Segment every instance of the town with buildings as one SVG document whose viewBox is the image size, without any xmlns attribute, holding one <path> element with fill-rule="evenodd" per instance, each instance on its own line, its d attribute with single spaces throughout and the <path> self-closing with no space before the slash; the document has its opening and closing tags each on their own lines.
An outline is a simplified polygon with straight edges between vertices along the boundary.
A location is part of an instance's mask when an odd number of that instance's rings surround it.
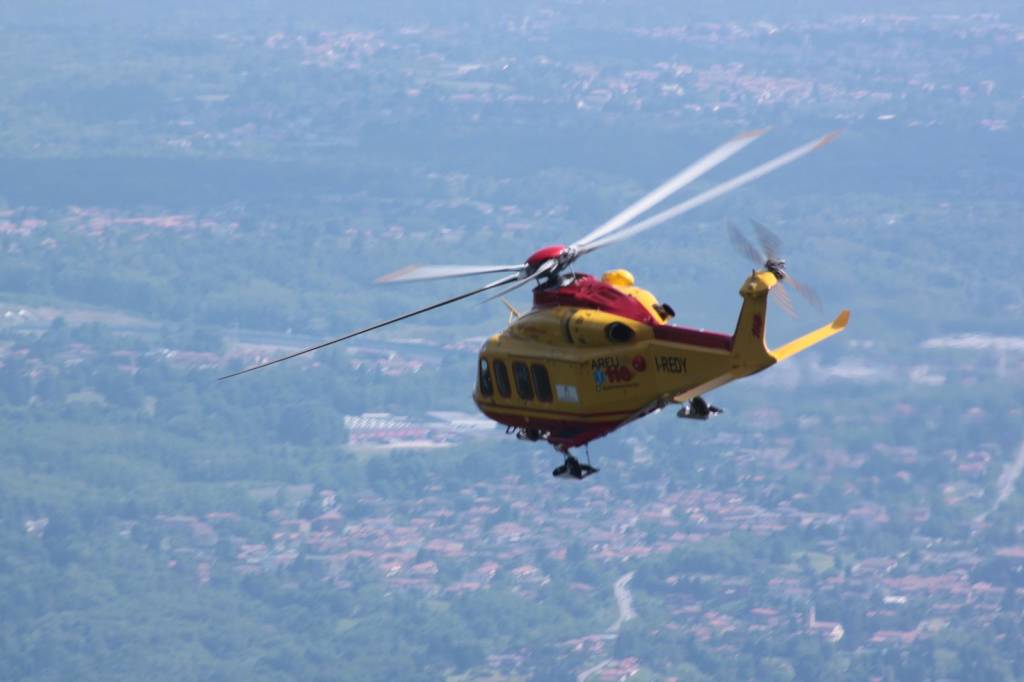
<svg viewBox="0 0 1024 682">
<path fill-rule="evenodd" d="M 611 626 L 620 592 L 630 595 L 647 620 L 655 612 L 663 630 L 687 635 L 722 653 L 757 633 L 816 637 L 830 646 L 858 651 L 905 649 L 942 635 L 953 619 L 994 629 L 1022 595 L 1016 577 L 1024 567 L 1024 547 L 1012 534 L 989 550 L 980 547 L 993 536 L 991 518 L 1016 484 L 1024 454 L 998 442 L 930 455 L 903 436 L 859 452 L 829 444 L 826 434 L 847 418 L 823 415 L 806 406 L 794 416 L 764 405 L 716 423 L 708 436 L 665 444 L 643 429 L 629 429 L 600 448 L 606 470 L 590 482 L 568 486 L 547 474 L 555 453 L 518 443 L 483 417 L 456 411 L 428 411 L 419 416 L 369 412 L 344 416 L 344 438 L 337 451 L 418 471 L 412 494 L 390 494 L 387 485 L 340 491 L 311 484 L 259 484 L 246 491 L 262 512 L 253 520 L 228 507 L 188 515 L 174 509 L 122 523 L 121 532 L 128 538 L 149 538 L 170 571 L 191 575 L 197 590 L 214 581 L 249 576 L 326 582 L 341 592 L 374 582 L 389 591 L 445 601 L 494 590 L 531 602 L 547 599 L 552 590 L 567 590 L 580 599 L 605 601 Z M 1021 380 L 1024 368 L 1019 339 L 975 336 L 922 340 L 922 361 L 907 378 L 922 390 Z M 616 628 L 566 633 L 559 651 L 594 680 L 627 679 L 648 665 L 641 656 L 615 656 Z M 340 355 L 352 371 L 375 372 L 387 381 L 413 377 L 421 370 L 390 343 L 376 352 L 368 341 L 365 350 Z M 117 351 L 113 359 L 124 373 L 138 372 L 138 362 L 163 362 L 179 371 L 220 371 L 233 353 L 167 351 L 148 357 Z M 481 446 L 488 463 L 456 481 L 422 464 L 423 458 L 468 455 Z M 74 343 L 34 370 L 37 376 L 96 361 L 96 350 Z M 529 652 L 511 650 L 490 656 L 484 669 L 496 674 L 531 674 Z M 664 461 L 675 448 L 696 450 L 695 461 L 672 476 L 654 476 L 653 460 Z M 54 311 L 4 308 L 7 332 L 54 315 Z M 926 406 L 907 401 L 889 410 L 860 416 L 876 424 L 907 419 Z M 876 385 L 877 375 L 848 369 L 857 363 L 850 358 L 834 365 L 831 380 Z M 958 423 L 986 422 L 993 407 L 977 404 L 943 415 Z M 47 518 L 25 519 L 25 534 L 45 536 Z M 821 491 L 839 470 L 847 487 Z M 934 480 L 945 480 L 938 497 L 923 494 Z M 628 573 L 633 579 L 612 592 L 611 581 Z M 7 345 L 1 360 L 28 355 Z M 742 557 L 732 544 L 739 540 L 756 558 Z M 802 453 L 794 445 L 810 440 L 820 445 Z M 449 352 L 466 361 L 466 351 L 451 343 Z M 983 351 L 1001 348 L 997 363 Z M 1022 409 L 1014 407 L 1006 417 L 1019 420 Z M 66 401 L 89 400 L 77 392 Z M 939 531 L 935 516 L 947 516 Z M 416 344 L 407 353 L 424 353 Z"/>
</svg>

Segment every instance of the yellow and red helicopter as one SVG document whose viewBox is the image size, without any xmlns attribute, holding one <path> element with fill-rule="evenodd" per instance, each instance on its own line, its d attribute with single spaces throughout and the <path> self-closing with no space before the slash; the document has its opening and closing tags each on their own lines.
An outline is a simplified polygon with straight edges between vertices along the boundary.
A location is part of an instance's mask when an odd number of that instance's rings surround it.
<svg viewBox="0 0 1024 682">
<path fill-rule="evenodd" d="M 834 132 L 792 150 L 701 193 L 684 202 L 639 221 L 633 221 L 761 136 L 764 131 L 747 132 L 721 145 L 573 244 L 542 247 L 521 264 L 480 266 L 468 265 L 412 266 L 380 278 L 377 282 L 407 282 L 498 273 L 508 273 L 484 286 L 277 359 L 222 377 L 229 378 L 302 355 L 487 291 L 500 289 L 493 299 L 533 282 L 533 308 L 523 315 L 510 306 L 510 323 L 505 330 L 490 337 L 480 350 L 473 399 L 481 412 L 524 440 L 550 442 L 565 460 L 552 474 L 580 479 L 598 471 L 588 461 L 582 464 L 570 451 L 668 405 L 679 404 L 679 417 L 704 420 L 722 411 L 704 400 L 703 395 L 736 379 L 755 374 L 844 330 L 850 313 L 844 309 L 831 323 L 774 349 L 767 348 L 765 336 L 767 298 L 770 293 L 788 313 L 794 310 L 783 283 L 787 279 L 801 295 L 820 308 L 816 294 L 786 274 L 780 240 L 765 227 L 754 222 L 760 249 L 730 224 L 729 231 L 734 245 L 757 266 L 738 291 L 743 300 L 734 333 L 724 334 L 670 324 L 674 310 L 637 285 L 628 270 L 611 270 L 599 279 L 573 270 L 572 265 L 581 256 L 644 232 L 792 162 L 832 141 Z"/>
</svg>

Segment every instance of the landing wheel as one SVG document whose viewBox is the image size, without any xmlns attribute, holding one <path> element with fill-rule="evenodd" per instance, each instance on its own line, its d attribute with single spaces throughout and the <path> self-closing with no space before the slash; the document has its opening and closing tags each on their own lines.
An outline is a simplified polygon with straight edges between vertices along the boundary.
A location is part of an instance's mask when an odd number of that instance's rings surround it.
<svg viewBox="0 0 1024 682">
<path fill-rule="evenodd" d="M 588 463 L 584 464 L 579 462 L 579 460 L 566 452 L 562 452 L 565 459 L 563 465 L 555 468 L 552 472 L 553 477 L 569 478 L 573 478 L 577 480 L 581 480 L 599 471 L 600 470 L 590 465 L 588 456 Z"/>
<path fill-rule="evenodd" d="M 557 467 L 552 471 L 552 475 L 556 477 L 582 479 L 587 474 L 584 474 L 584 467 L 588 465 L 582 465 L 573 455 L 565 455 L 565 460 L 563 464 Z"/>
</svg>

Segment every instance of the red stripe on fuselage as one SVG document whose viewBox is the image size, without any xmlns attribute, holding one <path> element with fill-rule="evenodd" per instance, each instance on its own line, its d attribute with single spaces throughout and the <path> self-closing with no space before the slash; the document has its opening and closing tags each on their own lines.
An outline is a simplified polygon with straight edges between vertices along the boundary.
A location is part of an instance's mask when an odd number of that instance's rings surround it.
<svg viewBox="0 0 1024 682">
<path fill-rule="evenodd" d="M 621 291 L 615 287 L 588 275 L 580 274 L 570 283 L 563 287 L 549 288 L 538 288 L 534 290 L 534 306 L 538 308 L 561 306 L 565 306 L 600 310 L 645 324 L 654 325 L 656 321 L 639 301 Z"/>
<path fill-rule="evenodd" d="M 537 308 L 560 306 L 566 306 L 600 310 L 651 326 L 656 339 L 730 352 L 733 345 L 733 337 L 724 334 L 665 324 L 659 324 L 639 301 L 611 285 L 590 276 L 582 274 L 566 286 L 554 288 L 538 288 L 534 290 L 534 304 Z"/>
<path fill-rule="evenodd" d="M 652 327 L 656 339 L 672 342 L 731 352 L 733 345 L 733 337 L 724 334 L 671 325 L 657 325 Z"/>
<path fill-rule="evenodd" d="M 517 414 L 507 414 L 489 411 L 481 407 L 481 411 L 489 418 L 501 424 L 518 428 L 534 428 L 548 433 L 547 441 L 553 444 L 571 447 L 577 447 L 609 433 L 627 421 L 628 417 L 612 421 L 590 422 L 565 419 L 549 419 Z"/>
<path fill-rule="evenodd" d="M 622 411 L 624 410 L 601 412 L 592 412 L 582 415 L 577 412 L 569 412 L 546 409 L 529 408 L 525 407 L 500 405 L 490 402 L 482 403 L 474 397 L 474 400 L 479 408 L 486 413 L 488 408 L 502 410 L 511 410 L 517 414 L 526 412 L 532 419 L 534 414 L 539 415 L 542 419 L 552 415 L 557 415 L 556 419 L 562 416 L 571 417 L 620 417 L 625 418 L 634 414 L 634 411 Z M 506 412 L 495 412 L 495 414 L 506 414 Z M 581 421 L 578 419 L 573 419 L 569 421 Z"/>
</svg>

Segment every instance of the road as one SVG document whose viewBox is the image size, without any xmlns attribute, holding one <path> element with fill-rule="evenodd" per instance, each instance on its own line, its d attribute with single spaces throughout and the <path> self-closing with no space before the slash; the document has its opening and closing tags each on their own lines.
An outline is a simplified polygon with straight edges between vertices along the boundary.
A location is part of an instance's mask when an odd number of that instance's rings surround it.
<svg viewBox="0 0 1024 682">
<path fill-rule="evenodd" d="M 621 628 L 622 624 L 636 617 L 636 613 L 632 604 L 632 596 L 627 586 L 635 574 L 632 571 L 618 578 L 614 586 L 614 593 L 619 612 L 619 616 L 615 623 L 609 628 L 609 632 L 613 632 L 617 633 Z"/>
<path fill-rule="evenodd" d="M 998 491 L 997 498 L 990 509 L 977 517 L 977 521 L 984 521 L 987 516 L 993 512 L 1011 495 L 1015 488 L 1018 480 L 1024 471 L 1024 443 L 1022 443 L 1013 462 L 1006 466 L 1000 475 L 997 483 Z"/>
<path fill-rule="evenodd" d="M 605 636 L 609 639 L 614 639 L 621 628 L 622 624 L 637 617 L 633 607 L 632 595 L 628 588 L 628 584 L 634 576 L 634 572 L 632 571 L 620 577 L 615 583 L 613 589 L 619 613 L 617 620 L 609 627 Z M 607 658 L 577 675 L 577 682 L 583 682 L 609 664 L 613 659 Z"/>
</svg>

